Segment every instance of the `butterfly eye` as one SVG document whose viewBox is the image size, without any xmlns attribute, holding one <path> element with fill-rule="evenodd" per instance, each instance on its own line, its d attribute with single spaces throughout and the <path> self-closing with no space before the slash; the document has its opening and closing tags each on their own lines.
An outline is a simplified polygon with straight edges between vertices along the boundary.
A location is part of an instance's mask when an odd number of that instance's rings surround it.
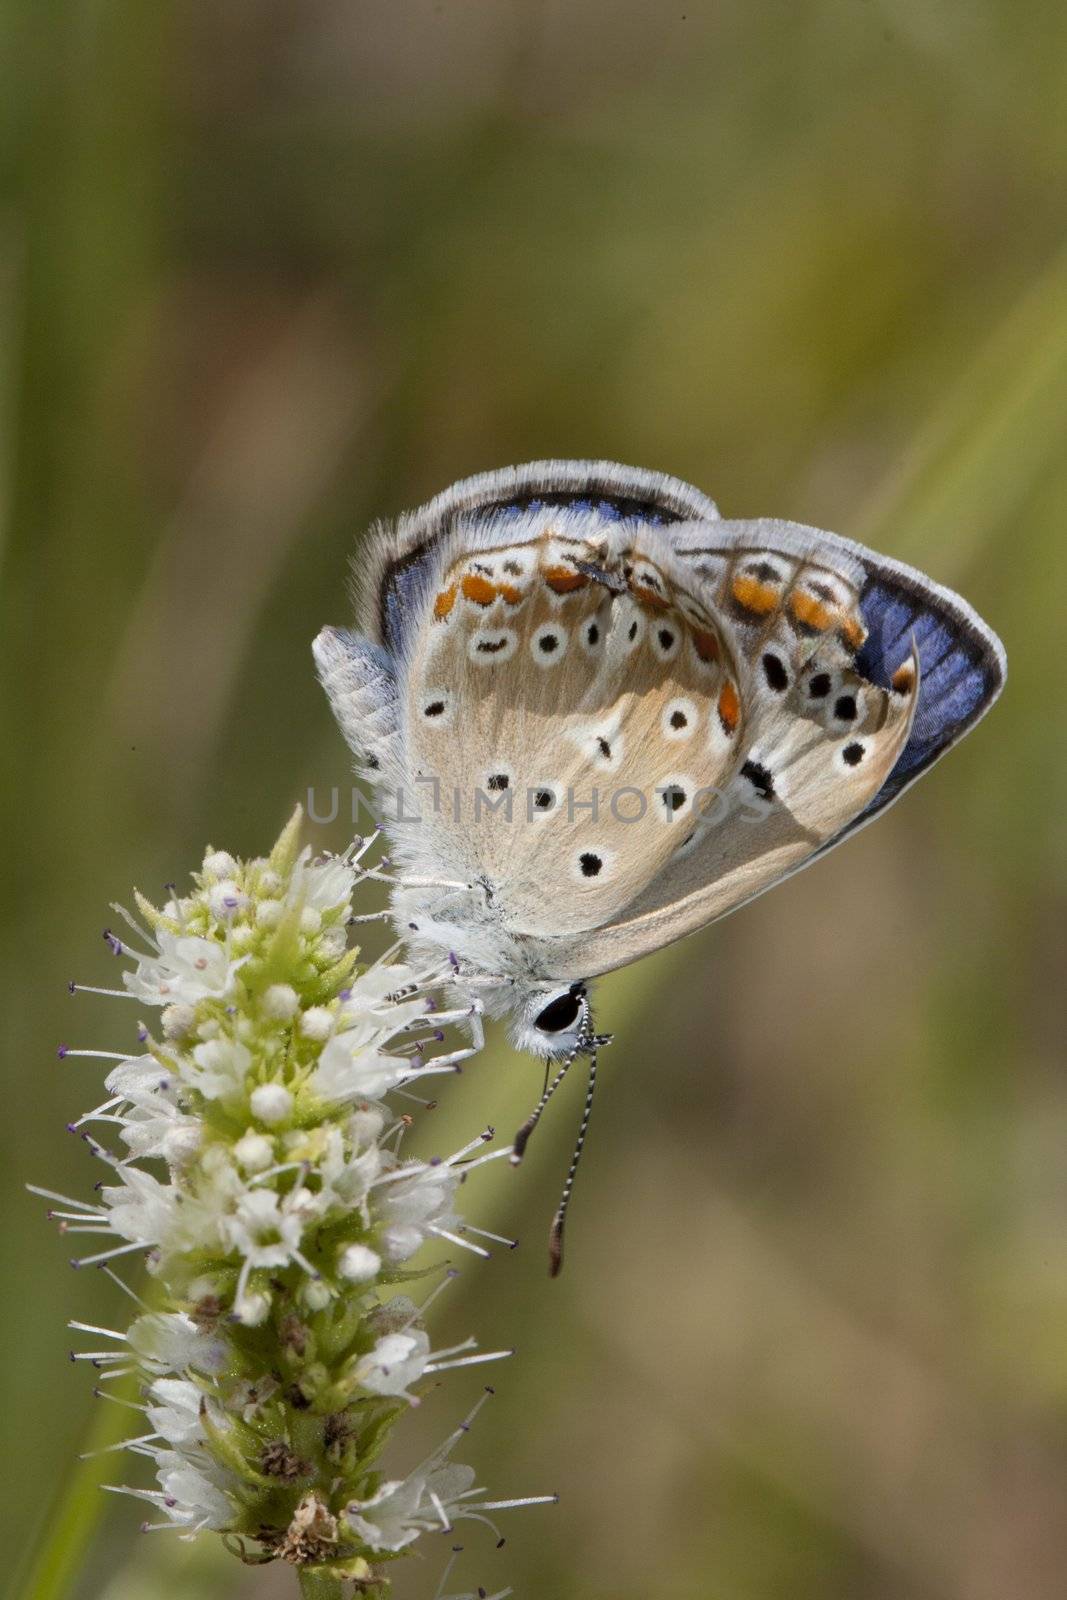
<svg viewBox="0 0 1067 1600">
<path fill-rule="evenodd" d="M 557 996 L 544 1007 L 535 1019 L 535 1027 L 542 1032 L 552 1034 L 558 1033 L 569 1029 L 579 1017 L 582 1007 L 582 991 L 577 988 L 572 988 Z"/>
</svg>

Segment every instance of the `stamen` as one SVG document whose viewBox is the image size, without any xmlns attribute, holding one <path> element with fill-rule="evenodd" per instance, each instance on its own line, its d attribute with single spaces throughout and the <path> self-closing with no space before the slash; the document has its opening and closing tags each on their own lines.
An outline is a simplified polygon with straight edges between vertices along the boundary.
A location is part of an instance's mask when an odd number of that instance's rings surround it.
<svg viewBox="0 0 1067 1600">
<path fill-rule="evenodd" d="M 137 1295 L 129 1285 L 124 1282 L 112 1268 L 105 1263 L 101 1265 L 100 1271 L 117 1285 L 120 1289 L 142 1309 L 147 1312 L 151 1310 L 147 1302 Z"/>
<path fill-rule="evenodd" d="M 158 944 L 154 936 L 141 926 L 125 906 L 115 902 L 109 903 L 112 910 L 124 920 L 131 929 L 135 932 L 158 954 Z"/>
<path fill-rule="evenodd" d="M 507 1246 L 511 1250 L 518 1246 L 519 1241 L 490 1231 L 465 1222 L 461 1230 L 466 1233 L 474 1233 L 479 1236 Z"/>
<path fill-rule="evenodd" d="M 27 1191 L 45 1199 L 56 1201 L 79 1209 L 89 1215 L 101 1215 L 101 1209 L 98 1205 L 85 1202 L 81 1200 L 72 1198 L 46 1188 L 31 1184 L 26 1184 Z"/>
<path fill-rule="evenodd" d="M 447 1268 L 443 1279 L 430 1293 L 403 1326 L 403 1332 L 423 1317 L 434 1302 L 451 1284 L 454 1279 L 459 1276 L 458 1270 L 454 1268 Z"/>
<path fill-rule="evenodd" d="M 131 1060 L 130 1056 L 125 1053 L 92 1049 L 73 1048 L 62 1044 L 57 1051 L 58 1059 L 65 1059 L 69 1057 L 77 1057 L 103 1059 L 124 1062 Z"/>
<path fill-rule="evenodd" d="M 126 1337 L 123 1333 L 103 1327 L 86 1323 L 76 1320 L 70 1320 L 67 1324 L 68 1329 L 91 1333 L 116 1340 L 121 1343 L 126 1343 Z"/>
<path fill-rule="evenodd" d="M 83 993 L 90 993 L 110 997 L 132 1000 L 137 998 L 133 993 L 125 989 L 115 989 L 79 983 L 72 980 L 68 985 L 69 991 L 72 995 Z"/>
<path fill-rule="evenodd" d="M 510 1147 L 502 1147 L 463 1163 L 462 1169 L 464 1181 L 469 1173 L 482 1165 L 501 1159 L 507 1159 L 511 1157 L 512 1151 Z"/>
<path fill-rule="evenodd" d="M 495 1136 L 495 1129 L 487 1128 L 483 1133 L 446 1159 L 443 1164 L 450 1167 L 460 1161 L 471 1152 L 492 1140 Z"/>
<path fill-rule="evenodd" d="M 429 1498 L 435 1509 L 442 1523 L 443 1528 L 445 1532 L 450 1532 L 452 1527 L 439 1497 L 433 1491 L 429 1491 Z"/>
<path fill-rule="evenodd" d="M 110 1402 L 136 1411 L 142 1414 L 148 1412 L 145 1404 L 137 1403 L 122 1397 L 108 1393 L 98 1388 L 94 1388 L 92 1392 L 95 1398 L 101 1398 L 106 1399 Z"/>
<path fill-rule="evenodd" d="M 482 1247 L 462 1238 L 453 1232 L 437 1226 L 431 1226 L 429 1231 L 440 1237 L 485 1259 L 490 1259 L 490 1252 Z"/>
<path fill-rule="evenodd" d="M 152 1247 L 144 1241 L 135 1241 L 98 1254 L 93 1256 L 72 1260 L 70 1264 L 77 1268 L 100 1263 L 137 1251 L 146 1252 Z"/>
<path fill-rule="evenodd" d="M 504 1510 L 542 1504 L 559 1504 L 559 1492 L 542 1496 L 520 1497 L 506 1500 L 479 1502 L 479 1509 L 486 1510 Z"/>
<path fill-rule="evenodd" d="M 151 1451 L 138 1451 L 136 1447 L 147 1445 L 152 1441 L 161 1438 L 158 1433 L 153 1432 L 146 1435 L 117 1442 L 92 1450 L 79 1453 L 78 1459 L 85 1461 L 107 1454 L 128 1449 L 136 1453 L 147 1454 L 151 1455 Z"/>
<path fill-rule="evenodd" d="M 425 1372 L 430 1373 L 490 1362 L 511 1357 L 516 1353 L 514 1349 L 480 1353 L 468 1356 L 442 1361 L 436 1361 L 426 1364 Z"/>
</svg>

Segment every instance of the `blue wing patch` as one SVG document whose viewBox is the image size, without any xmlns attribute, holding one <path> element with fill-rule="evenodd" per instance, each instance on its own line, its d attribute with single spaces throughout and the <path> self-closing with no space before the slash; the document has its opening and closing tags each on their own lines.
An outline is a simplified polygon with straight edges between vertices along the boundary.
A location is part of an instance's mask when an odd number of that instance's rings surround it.
<svg viewBox="0 0 1067 1600">
<path fill-rule="evenodd" d="M 869 634 L 855 661 L 858 670 L 872 682 L 888 688 L 894 674 L 909 657 L 914 645 L 920 661 L 920 685 L 916 712 L 908 742 L 879 793 L 846 832 L 864 823 L 886 806 L 970 729 L 998 696 L 1005 680 L 1004 652 L 994 633 L 955 595 L 934 586 L 905 569 L 877 566 L 867 558 L 873 571 L 860 596 L 861 613 Z"/>
</svg>

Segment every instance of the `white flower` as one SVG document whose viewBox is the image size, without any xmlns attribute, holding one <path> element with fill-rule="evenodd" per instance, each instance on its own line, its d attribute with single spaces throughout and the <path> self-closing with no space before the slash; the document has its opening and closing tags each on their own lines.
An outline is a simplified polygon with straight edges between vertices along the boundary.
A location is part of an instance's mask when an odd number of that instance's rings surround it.
<svg viewBox="0 0 1067 1600">
<path fill-rule="evenodd" d="M 279 1020 L 288 1020 L 299 1010 L 299 998 L 295 990 L 290 984 L 276 983 L 267 988 L 262 997 L 261 1004 L 266 1015 Z"/>
<path fill-rule="evenodd" d="M 249 1268 L 279 1268 L 287 1265 L 300 1244 L 303 1225 L 299 1216 L 284 1208 L 277 1192 L 262 1186 L 246 1192 L 239 1201 L 232 1216 L 223 1220 L 223 1230 L 228 1243 L 239 1252 Z"/>
<path fill-rule="evenodd" d="M 170 1445 L 178 1447 L 202 1442 L 201 1407 L 204 1402 L 204 1396 L 201 1390 L 190 1380 L 164 1377 L 156 1379 L 150 1386 L 146 1414 L 153 1429 Z"/>
<path fill-rule="evenodd" d="M 225 879 L 212 885 L 207 896 L 208 906 L 213 916 L 221 922 L 231 919 L 248 904 L 247 896 L 243 894 L 237 883 L 230 879 Z"/>
<path fill-rule="evenodd" d="M 381 1267 L 381 1258 L 377 1252 L 362 1243 L 354 1243 L 342 1248 L 338 1261 L 338 1274 L 348 1282 L 355 1283 L 366 1282 L 376 1277 Z"/>
<path fill-rule="evenodd" d="M 237 1161 L 246 1172 L 256 1173 L 266 1170 L 274 1161 L 274 1148 L 272 1140 L 267 1136 L 249 1129 L 234 1146 L 234 1155 Z"/>
<path fill-rule="evenodd" d="M 324 1310 L 335 1298 L 334 1292 L 325 1281 L 317 1279 L 308 1279 L 303 1282 L 300 1291 L 300 1297 L 302 1305 L 312 1312 Z"/>
<path fill-rule="evenodd" d="M 110 1093 L 124 1102 L 125 1109 L 121 1116 L 121 1137 L 135 1158 L 163 1156 L 169 1159 L 182 1160 L 199 1145 L 200 1125 L 197 1119 L 182 1112 L 179 1108 L 175 1078 L 152 1057 L 147 1055 L 123 1061 L 107 1075 L 106 1086 Z"/>
<path fill-rule="evenodd" d="M 165 1129 L 159 1150 L 151 1152 L 161 1154 L 173 1169 L 192 1160 L 200 1148 L 203 1132 L 200 1122 L 192 1117 L 175 1117 Z M 129 1143 L 129 1128 L 123 1133 Z"/>
<path fill-rule="evenodd" d="M 120 1237 L 150 1245 L 158 1243 L 167 1232 L 175 1205 L 174 1193 L 170 1186 L 162 1183 L 150 1173 L 128 1165 L 123 1170 L 123 1186 L 103 1187 L 100 1197 L 108 1210 L 109 1225 Z"/>
<path fill-rule="evenodd" d="M 267 1083 L 257 1086 L 252 1092 L 250 1098 L 250 1106 L 253 1116 L 269 1126 L 274 1126 L 286 1120 L 291 1114 L 293 1107 L 293 1099 L 291 1093 L 280 1083 Z"/>
<path fill-rule="evenodd" d="M 247 1046 L 239 1040 L 222 1037 L 212 1037 L 195 1046 L 192 1051 L 191 1062 L 187 1064 L 186 1075 L 193 1086 L 208 1099 L 231 1099 L 243 1094 L 247 1075 L 252 1064 L 252 1056 Z"/>
<path fill-rule="evenodd" d="M 376 1124 L 377 1132 L 368 1135 L 357 1119 L 366 1114 L 358 1113 L 349 1122 L 349 1137 L 347 1141 L 339 1128 L 331 1128 L 318 1141 L 318 1148 L 313 1155 L 321 1178 L 320 1196 L 323 1207 L 337 1209 L 349 1214 L 358 1212 L 365 1224 L 369 1224 L 368 1198 L 373 1184 L 381 1174 L 386 1159 L 376 1140 L 381 1131 L 381 1120 Z M 311 1142 L 305 1133 L 292 1136 L 287 1152 L 292 1160 L 306 1160 L 312 1157 Z"/>
<path fill-rule="evenodd" d="M 246 1291 L 238 1292 L 234 1302 L 234 1316 L 239 1323 L 245 1326 L 254 1327 L 262 1325 L 266 1321 L 272 1306 L 272 1296 L 265 1291 Z"/>
<path fill-rule="evenodd" d="M 202 866 L 202 873 L 205 878 L 222 879 L 232 878 L 238 870 L 238 865 L 234 857 L 226 851 L 211 851 L 205 856 Z"/>
<path fill-rule="evenodd" d="M 136 1319 L 127 1333 L 127 1341 L 131 1347 L 151 1369 L 159 1373 L 177 1373 L 193 1370 L 212 1375 L 223 1371 L 229 1359 L 229 1348 L 223 1339 L 207 1334 L 198 1328 L 191 1318 L 181 1313 L 148 1313 Z"/>
<path fill-rule="evenodd" d="M 357 1370 L 358 1380 L 364 1389 L 372 1393 L 410 1398 L 407 1386 L 421 1378 L 430 1358 L 430 1341 L 423 1329 L 412 1329 L 407 1331 L 388 1333 L 379 1340 L 374 1349 L 361 1361 Z"/>
<path fill-rule="evenodd" d="M 373 1194 L 372 1211 L 379 1228 L 378 1239 L 385 1257 L 392 1265 L 407 1260 L 419 1249 L 430 1233 L 455 1226 L 457 1220 L 450 1209 L 460 1175 L 444 1162 L 435 1166 L 413 1163 L 400 1178 L 382 1181 Z"/>
<path fill-rule="evenodd" d="M 319 947 L 332 958 L 339 959 L 346 951 L 348 944 L 347 932 L 344 926 L 339 924 L 335 926 L 323 928 L 319 936 Z"/>
<path fill-rule="evenodd" d="M 299 1027 L 301 1034 L 308 1039 L 321 1042 L 329 1038 L 334 1026 L 334 1015 L 328 1007 L 316 1006 L 305 1011 L 301 1017 Z"/>
<path fill-rule="evenodd" d="M 269 899 L 257 902 L 255 910 L 255 919 L 258 927 L 265 929 L 272 929 L 278 926 L 282 919 L 285 909 L 284 903 L 277 899 Z"/>
<path fill-rule="evenodd" d="M 305 848 L 294 872 L 293 891 L 301 894 L 304 905 L 323 913 L 349 908 L 356 877 L 356 870 L 341 858 L 333 857 L 314 862 L 310 861 L 310 850 Z"/>
<path fill-rule="evenodd" d="M 162 928 L 157 935 L 158 957 L 139 957 L 136 971 L 123 973 L 123 981 L 132 994 L 150 1004 L 161 1005 L 180 1003 L 195 1005 L 206 998 L 225 998 L 231 993 L 240 961 L 231 961 L 224 945 L 217 941 L 189 935 L 177 935 Z"/>
<path fill-rule="evenodd" d="M 173 1451 L 159 1451 L 156 1456 L 157 1472 L 162 1491 L 160 1505 L 172 1522 L 196 1528 L 225 1529 L 233 1522 L 235 1507 L 222 1488 L 217 1485 L 208 1474 L 210 1464 L 205 1456 L 197 1465 L 186 1455 Z"/>
<path fill-rule="evenodd" d="M 74 1322 L 95 1344 L 74 1354 L 114 1376 L 132 1368 L 139 1373 L 149 1429 L 127 1443 L 156 1466 L 157 1487 L 125 1489 L 160 1512 L 152 1526 L 219 1529 L 286 1561 L 336 1569 L 340 1579 L 376 1578 L 364 1555 L 402 1551 L 422 1532 L 495 1507 L 475 1495 L 472 1472 L 445 1459 L 462 1429 L 416 1471 L 367 1495 L 374 1448 L 428 1375 L 509 1354 L 478 1351 L 474 1339 L 435 1352 L 422 1321 L 431 1299 L 387 1298 L 396 1268 L 433 1234 L 453 1238 L 455 1192 L 474 1142 L 441 1163 L 399 1160 L 405 1121 L 377 1102 L 412 1077 L 436 1069 L 419 1048 L 440 1024 L 413 970 L 382 964 L 353 979 L 346 928 L 359 866 L 298 851 L 295 817 L 267 860 L 240 863 L 226 851 L 209 851 L 189 896 L 172 895 L 162 913 L 137 897 L 153 953 L 134 957 L 114 938 L 111 947 L 134 962 L 126 990 L 163 1011 L 159 1026 L 141 1033 L 143 1054 L 118 1060 L 107 1075 L 108 1099 L 79 1121 L 109 1125 L 116 1145 L 89 1144 L 113 1172 L 91 1202 L 39 1191 L 64 1208 L 55 1217 L 70 1233 L 111 1234 L 105 1249 L 92 1244 L 84 1265 L 144 1257 L 171 1311 L 139 1315 L 126 1332 Z M 334 1506 L 347 1503 L 351 1539 L 340 1538 Z"/>
<path fill-rule="evenodd" d="M 366 1046 L 360 1036 L 361 1030 L 353 1029 L 336 1035 L 328 1041 L 309 1080 L 310 1088 L 323 1100 L 337 1102 L 379 1098 L 411 1075 L 411 1067 L 408 1061 L 382 1054 L 375 1048 Z"/>
<path fill-rule="evenodd" d="M 395 1552 L 413 1542 L 423 1531 L 442 1530 L 442 1512 L 450 1525 L 457 1513 L 459 1499 L 470 1489 L 475 1477 L 473 1469 L 462 1465 L 445 1462 L 416 1471 L 404 1480 L 388 1481 L 368 1500 L 350 1502 L 345 1511 L 345 1521 L 355 1534 L 374 1550 Z"/>
<path fill-rule="evenodd" d="M 174 1041 L 185 1039 L 193 1032 L 197 1021 L 196 1009 L 191 1005 L 183 1002 L 170 1005 L 165 1008 L 161 1018 L 164 1037 L 169 1040 Z"/>
</svg>

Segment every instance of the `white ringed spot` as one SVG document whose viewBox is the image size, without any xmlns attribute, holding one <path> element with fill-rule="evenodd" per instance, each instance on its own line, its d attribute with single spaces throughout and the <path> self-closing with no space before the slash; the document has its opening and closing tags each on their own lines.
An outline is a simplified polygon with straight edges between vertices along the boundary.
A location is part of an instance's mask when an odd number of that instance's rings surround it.
<svg viewBox="0 0 1067 1600">
<path fill-rule="evenodd" d="M 467 647 L 468 655 L 473 664 L 480 666 L 489 666 L 510 660 L 518 647 L 518 635 L 514 629 L 505 627 L 499 628 L 480 628 L 471 633 Z"/>
</svg>

